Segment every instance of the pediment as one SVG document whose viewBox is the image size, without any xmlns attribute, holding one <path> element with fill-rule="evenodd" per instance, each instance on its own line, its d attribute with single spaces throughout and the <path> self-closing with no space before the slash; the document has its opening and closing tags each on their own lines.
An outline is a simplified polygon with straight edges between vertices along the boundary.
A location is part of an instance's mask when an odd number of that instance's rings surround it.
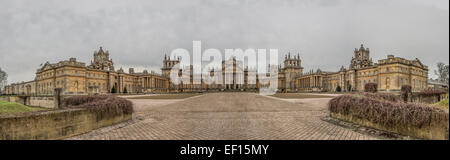
<svg viewBox="0 0 450 160">
<path fill-rule="evenodd" d="M 414 64 L 416 64 L 420 66 L 420 67 L 424 67 L 423 63 L 418 59 L 417 58 L 414 60 Z"/>
<path fill-rule="evenodd" d="M 53 67 L 49 62 L 46 62 L 41 68 L 42 71 L 50 69 L 54 68 Z"/>
</svg>

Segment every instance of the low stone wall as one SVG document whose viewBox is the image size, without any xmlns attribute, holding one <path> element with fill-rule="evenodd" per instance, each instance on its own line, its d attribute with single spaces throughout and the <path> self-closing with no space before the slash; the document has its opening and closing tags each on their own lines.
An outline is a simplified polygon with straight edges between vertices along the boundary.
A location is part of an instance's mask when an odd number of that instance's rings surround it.
<svg viewBox="0 0 450 160">
<path fill-rule="evenodd" d="M 389 127 L 375 123 L 371 122 L 371 121 L 355 117 L 350 114 L 349 115 L 345 115 L 338 113 L 330 113 L 331 117 L 341 120 L 364 126 L 390 132 L 396 133 L 413 137 L 418 138 L 432 140 L 449 140 L 449 125 L 448 116 L 446 122 L 445 120 L 441 120 L 442 123 L 436 124 L 426 125 L 421 128 L 416 127 L 411 125 L 403 126 L 398 125 L 394 127 Z M 437 118 L 436 116 L 432 118 Z"/>
<path fill-rule="evenodd" d="M 100 128 L 131 120 L 133 114 L 120 114 L 112 116 L 106 116 L 101 114 L 101 112 L 96 112 L 89 109 L 67 109 L 63 110 L 58 110 L 43 112 L 26 113 L 19 116 L 6 116 L 0 117 L 0 140 L 37 140 L 58 139 L 62 139 L 81 134 Z"/>
<path fill-rule="evenodd" d="M 418 93 L 412 93 L 414 94 L 410 94 L 410 96 L 407 101 L 408 102 L 420 103 L 433 104 L 441 101 L 445 99 L 448 99 L 448 93 L 437 95 L 421 95 Z M 400 94 L 399 96 L 401 96 Z"/>
<path fill-rule="evenodd" d="M 4 101 L 19 103 L 21 104 L 25 104 L 25 100 L 24 99 L 17 96 L 10 96 L 6 98 L 8 99 Z"/>
<path fill-rule="evenodd" d="M 0 101 L 5 101 L 18 103 L 23 104 L 29 106 L 40 107 L 54 109 L 52 108 L 57 108 L 57 103 L 56 105 L 55 97 L 51 96 L 7 96 L 9 97 L 4 97 L 0 98 Z"/>
<path fill-rule="evenodd" d="M 440 96 L 438 95 L 426 95 L 428 96 L 423 95 L 413 94 L 412 98 L 412 102 L 420 103 L 424 103 L 431 104 L 436 103 L 440 101 Z"/>
<path fill-rule="evenodd" d="M 7 97 L 0 97 L 0 101 L 9 101 L 9 98 Z"/>
<path fill-rule="evenodd" d="M 35 106 L 47 108 L 56 108 L 55 99 L 54 97 L 28 97 L 25 105 L 31 106 Z"/>
</svg>

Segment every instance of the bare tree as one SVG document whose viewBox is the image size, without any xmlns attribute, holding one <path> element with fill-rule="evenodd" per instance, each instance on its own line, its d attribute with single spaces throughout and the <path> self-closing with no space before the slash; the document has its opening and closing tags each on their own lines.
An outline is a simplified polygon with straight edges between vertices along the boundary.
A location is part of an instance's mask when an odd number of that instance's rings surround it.
<svg viewBox="0 0 450 160">
<path fill-rule="evenodd" d="M 7 82 L 7 77 L 8 77 L 7 73 L 0 68 L 0 94 L 1 92 L 5 86 Z"/>
<path fill-rule="evenodd" d="M 438 77 L 438 79 L 440 82 L 448 84 L 449 82 L 449 67 L 448 63 L 446 66 L 444 63 L 440 62 L 438 62 L 437 65 L 438 70 L 435 70 L 435 73 Z"/>
</svg>

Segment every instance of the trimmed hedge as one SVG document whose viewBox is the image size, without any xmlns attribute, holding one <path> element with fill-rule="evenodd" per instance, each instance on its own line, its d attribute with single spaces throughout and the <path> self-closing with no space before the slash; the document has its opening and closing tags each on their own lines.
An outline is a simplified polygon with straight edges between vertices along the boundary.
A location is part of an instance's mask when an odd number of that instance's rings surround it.
<svg viewBox="0 0 450 160">
<path fill-rule="evenodd" d="M 404 94 L 411 93 L 412 91 L 412 87 L 409 85 L 402 85 L 401 88 L 401 93 Z"/>
<path fill-rule="evenodd" d="M 366 92 L 376 93 L 378 90 L 377 86 L 378 87 L 379 86 L 375 83 L 367 83 L 366 85 L 365 83 L 364 90 Z"/>
<path fill-rule="evenodd" d="M 413 126 L 418 128 L 422 128 L 424 126 L 429 126 L 440 123 L 444 120 L 448 121 L 449 115 L 448 113 L 441 109 L 430 107 L 424 104 L 407 103 L 384 101 L 378 99 L 367 97 L 359 97 L 351 95 L 344 95 L 337 97 L 333 98 L 329 103 L 329 108 L 330 112 L 334 113 L 338 113 L 344 115 L 350 115 L 354 117 L 367 120 L 373 123 L 381 124 L 381 125 L 390 127 L 403 126 Z"/>
<path fill-rule="evenodd" d="M 70 108 L 85 108 L 101 113 L 101 115 L 108 116 L 113 116 L 125 114 L 132 114 L 133 112 L 133 105 L 130 101 L 123 98 L 118 97 L 114 96 L 109 96 L 96 95 L 92 96 L 75 96 L 64 99 L 62 103 L 63 107 Z"/>
<path fill-rule="evenodd" d="M 364 95 L 362 96 L 369 98 L 380 100 L 394 102 L 401 102 L 401 101 L 400 97 L 394 94 L 390 93 L 370 93 L 366 92 L 361 94 Z"/>
<path fill-rule="evenodd" d="M 341 92 L 342 90 L 341 86 L 337 86 L 336 88 L 336 92 Z"/>
<path fill-rule="evenodd" d="M 94 102 L 98 101 L 102 101 L 110 97 L 111 96 L 94 95 L 90 96 L 75 96 L 69 97 L 64 99 L 62 103 L 62 106 L 66 107 L 71 106 L 77 106 L 82 104 Z"/>
</svg>

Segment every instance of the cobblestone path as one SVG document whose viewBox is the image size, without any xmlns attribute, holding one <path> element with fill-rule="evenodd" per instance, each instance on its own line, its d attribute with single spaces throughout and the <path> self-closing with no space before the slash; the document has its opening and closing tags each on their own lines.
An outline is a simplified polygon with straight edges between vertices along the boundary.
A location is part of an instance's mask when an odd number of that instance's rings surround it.
<svg viewBox="0 0 450 160">
<path fill-rule="evenodd" d="M 270 97 L 262 96 L 252 93 L 209 93 L 203 95 L 182 100 L 162 100 L 146 99 L 132 100 L 135 106 L 136 111 L 134 121 L 118 125 L 97 130 L 86 134 L 73 137 L 69 139 L 87 139 L 114 140 L 118 139 L 143 140 L 359 140 L 376 139 L 376 138 L 353 131 L 349 129 L 320 120 L 328 114 L 326 108 L 329 98 L 324 98 L 297 100 L 291 102 Z"/>
</svg>

